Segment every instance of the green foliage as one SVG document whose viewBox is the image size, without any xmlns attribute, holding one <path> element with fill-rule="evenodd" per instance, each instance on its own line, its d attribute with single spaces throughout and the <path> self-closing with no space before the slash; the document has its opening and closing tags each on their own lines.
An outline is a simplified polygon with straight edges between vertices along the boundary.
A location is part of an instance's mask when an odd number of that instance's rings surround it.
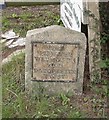
<svg viewBox="0 0 109 120">
<path fill-rule="evenodd" d="M 18 15 L 15 13 L 13 13 L 12 16 L 14 18 L 18 18 Z"/>
<path fill-rule="evenodd" d="M 109 68 L 109 59 L 107 57 L 105 60 L 101 60 L 100 65 L 101 68 L 106 68 L 104 69 Z"/>
<path fill-rule="evenodd" d="M 68 118 L 68 117 L 72 118 L 84 117 L 84 114 L 75 107 L 73 107 L 73 108 L 69 105 L 72 104 L 69 97 L 66 96 L 68 95 L 62 94 L 59 96 L 61 97 L 53 96 L 42 95 L 44 94 L 40 92 L 41 95 L 37 97 L 39 98 L 30 97 L 25 93 L 24 89 L 25 85 L 24 87 L 25 77 L 24 79 L 25 71 L 25 60 L 24 62 L 25 56 L 23 52 L 22 54 L 13 57 L 12 61 L 11 61 L 8 63 L 3 65 L 3 74 L 2 78 L 3 84 L 3 102 L 2 104 L 3 108 L 2 113 L 3 111 L 3 118 L 42 118 Z"/>
<path fill-rule="evenodd" d="M 106 46 L 103 47 L 102 45 L 102 49 L 104 49 L 104 47 L 108 47 L 109 45 L 109 28 L 108 30 L 109 24 L 109 15 L 108 14 L 109 4 L 106 3 L 108 2 L 100 2 L 99 5 L 100 14 L 101 24 L 101 46 L 102 44 Z M 104 53 L 105 52 L 109 52 L 109 51 L 101 51 Z M 105 57 L 107 57 L 106 55 Z"/>
<path fill-rule="evenodd" d="M 103 76 L 107 77 L 106 78 L 102 78 L 107 80 L 104 80 L 107 85 L 108 81 L 108 76 L 107 72 L 109 69 L 109 48 L 108 50 L 109 46 L 109 17 L 108 13 L 109 9 L 109 3 L 107 2 L 100 2 L 99 5 L 100 14 L 101 24 L 101 46 L 102 50 L 101 53 L 103 57 L 102 58 L 102 59 L 100 63 L 100 67 L 102 68 L 103 72 Z M 108 91 L 107 94 L 109 94 Z M 106 94 L 106 89 L 105 92 Z"/>
<path fill-rule="evenodd" d="M 3 27 L 2 25 L 2 30 L 5 31 L 9 29 L 11 23 L 10 22 L 6 17 L 3 17 L 2 19 L 2 23 Z"/>
<path fill-rule="evenodd" d="M 13 60 L 7 64 L 3 65 L 2 74 L 3 72 L 2 78 L 3 90 L 2 88 L 3 96 L 3 116 L 8 118 L 9 117 L 16 115 L 18 108 L 21 112 L 21 106 L 23 106 L 23 103 L 20 98 L 19 94 L 23 91 L 24 91 L 24 54 L 20 54 L 22 55 L 16 56 L 16 58 L 13 58 Z M 19 105 L 19 109 L 18 107 Z"/>
<path fill-rule="evenodd" d="M 101 44 L 106 44 L 109 40 L 109 34 L 103 33 L 101 33 Z"/>
<path fill-rule="evenodd" d="M 82 116 L 82 115 L 79 110 L 78 112 L 76 109 L 73 109 L 73 110 L 69 112 L 69 114 L 68 118 L 81 118 Z M 74 113 L 74 111 L 75 111 L 75 112 Z"/>
<path fill-rule="evenodd" d="M 2 21 L 2 30 L 3 32 L 9 30 L 9 29 L 13 29 L 15 32 L 20 34 L 20 36 L 24 36 L 22 37 L 26 36 L 27 31 L 32 29 L 44 27 L 52 25 L 63 25 L 61 20 L 60 19 L 60 15 L 56 13 L 51 12 L 53 11 L 46 10 L 40 11 L 37 15 L 35 12 L 33 13 L 24 10 L 24 12 L 20 11 L 22 12 L 19 14 L 15 13 L 15 12 L 10 15 L 7 14 L 6 16 L 4 15 L 3 14 Z"/>
<path fill-rule="evenodd" d="M 100 8 L 99 6 L 100 11 L 100 15 L 102 27 L 101 29 L 102 29 L 101 33 L 102 32 L 108 35 L 109 33 L 109 28 L 108 30 L 109 22 L 109 17 L 108 13 L 109 5 L 107 2 L 100 2 L 99 4 Z"/>
<path fill-rule="evenodd" d="M 60 97 L 62 101 L 62 105 L 67 105 L 70 100 L 65 94 L 61 93 L 60 96 Z"/>
</svg>

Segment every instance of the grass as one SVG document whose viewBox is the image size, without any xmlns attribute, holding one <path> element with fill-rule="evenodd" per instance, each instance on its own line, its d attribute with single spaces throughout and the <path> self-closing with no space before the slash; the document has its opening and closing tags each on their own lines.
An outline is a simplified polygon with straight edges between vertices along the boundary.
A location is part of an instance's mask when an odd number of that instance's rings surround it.
<svg viewBox="0 0 109 120">
<path fill-rule="evenodd" d="M 3 25 L 2 29 L 3 31 L 7 31 L 9 29 L 13 29 L 15 32 L 20 34 L 20 36 L 24 36 L 22 37 L 26 36 L 26 32 L 31 29 L 39 28 L 44 27 L 55 24 L 56 25 L 58 25 L 59 16 L 55 16 L 51 15 L 52 14 L 48 12 L 47 15 L 49 18 L 46 18 L 46 16 L 36 18 L 34 15 L 33 18 L 31 14 L 30 16 L 27 14 L 23 14 L 19 16 L 17 17 L 19 18 L 14 17 L 15 20 L 20 19 L 21 22 L 19 23 L 21 24 L 17 23 L 13 24 L 12 22 L 12 18 L 4 17 L 3 18 Z M 52 20 L 47 20 L 50 18 Z M 34 20 L 31 20 L 32 19 Z"/>
<path fill-rule="evenodd" d="M 12 61 L 11 61 L 8 63 L 3 65 L 2 74 L 3 72 L 2 78 L 3 90 L 2 88 L 3 94 L 3 100 L 2 107 L 3 107 L 2 111 L 3 113 L 2 114 L 3 118 L 83 118 L 88 117 L 90 113 L 84 109 L 85 107 L 83 107 L 84 106 L 88 107 L 89 105 L 87 101 L 91 101 L 93 103 L 92 106 L 93 112 L 99 116 L 105 117 L 105 113 L 106 114 L 102 105 L 104 105 L 104 103 L 101 97 L 99 99 L 96 94 L 92 98 L 88 98 L 87 96 L 83 98 L 84 102 L 82 105 L 83 108 L 83 109 L 79 109 L 79 105 L 75 104 L 75 101 L 74 95 L 70 95 L 62 94 L 52 96 L 46 95 L 41 94 L 40 96 L 28 96 L 24 89 L 25 87 L 25 68 L 24 70 L 25 64 L 25 55 L 24 53 L 20 53 L 22 54 L 13 57 Z M 100 95 L 102 91 L 102 88 L 101 90 L 93 86 L 94 91 L 98 94 Z"/>
<path fill-rule="evenodd" d="M 60 15 L 56 13 L 52 12 L 54 11 L 45 10 L 44 12 L 44 10 L 39 13 L 32 13 L 28 11 L 26 13 L 25 11 L 23 12 L 22 13 L 23 9 L 20 14 L 18 14 L 14 12 L 8 15 L 7 13 L 7 15 L 3 15 L 2 20 L 2 25 L 3 23 L 2 30 L 4 32 L 10 29 L 13 29 L 15 32 L 20 34 L 20 36 L 24 36 L 22 37 L 26 36 L 26 32 L 31 29 L 39 28 L 44 27 L 51 25 L 55 25 L 53 24 L 57 25 L 61 23 L 59 22 L 60 18 Z M 62 26 L 62 21 L 61 24 Z M 5 12 L 4 14 L 6 14 Z"/>
<path fill-rule="evenodd" d="M 25 82 L 24 73 L 25 75 L 24 65 L 25 61 L 24 60 L 25 55 L 23 53 L 21 54 L 16 56 L 8 63 L 4 65 L 3 66 L 3 74 L 2 78 L 3 82 L 3 118 L 12 118 L 16 117 L 19 118 L 30 118 L 28 117 L 35 118 L 39 118 L 43 117 L 52 118 L 79 118 L 84 116 L 84 114 L 79 110 L 75 107 L 72 107 L 70 102 L 70 98 L 65 95 L 55 96 L 43 96 L 39 99 L 36 98 L 38 97 L 30 97 L 25 93 L 24 88 L 24 80 Z"/>
</svg>

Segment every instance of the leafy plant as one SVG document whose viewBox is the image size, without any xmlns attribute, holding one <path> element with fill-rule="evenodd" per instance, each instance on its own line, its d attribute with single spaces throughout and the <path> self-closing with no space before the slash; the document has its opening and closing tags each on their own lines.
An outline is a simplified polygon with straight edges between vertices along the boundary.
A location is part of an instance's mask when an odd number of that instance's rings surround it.
<svg viewBox="0 0 109 120">
<path fill-rule="evenodd" d="M 109 59 L 107 57 L 105 60 L 101 60 L 100 65 L 101 68 L 106 68 L 104 69 L 109 68 Z"/>
<path fill-rule="evenodd" d="M 68 118 L 81 118 L 83 116 L 81 112 L 76 110 L 77 109 L 71 109 L 73 110 L 69 112 Z"/>
<path fill-rule="evenodd" d="M 60 96 L 60 97 L 62 101 L 62 105 L 67 105 L 70 100 L 65 94 L 61 93 Z"/>
<path fill-rule="evenodd" d="M 101 44 L 106 44 L 109 40 L 109 34 L 105 33 L 102 33 L 101 36 Z"/>
<path fill-rule="evenodd" d="M 18 15 L 15 13 L 13 13 L 12 16 L 14 18 L 18 18 Z"/>
</svg>

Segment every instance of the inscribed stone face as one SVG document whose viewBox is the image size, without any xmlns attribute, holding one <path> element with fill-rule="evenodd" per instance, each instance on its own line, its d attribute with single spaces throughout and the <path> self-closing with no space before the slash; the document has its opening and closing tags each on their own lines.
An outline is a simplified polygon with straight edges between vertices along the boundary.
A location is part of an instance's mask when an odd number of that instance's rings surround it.
<svg viewBox="0 0 109 120">
<path fill-rule="evenodd" d="M 76 81 L 77 77 L 76 74 L 77 76 L 78 55 L 78 45 L 76 44 L 59 44 L 49 43 L 51 44 L 43 43 L 34 43 L 33 46 L 33 78 L 34 80 L 38 80 L 57 81 Z"/>
</svg>

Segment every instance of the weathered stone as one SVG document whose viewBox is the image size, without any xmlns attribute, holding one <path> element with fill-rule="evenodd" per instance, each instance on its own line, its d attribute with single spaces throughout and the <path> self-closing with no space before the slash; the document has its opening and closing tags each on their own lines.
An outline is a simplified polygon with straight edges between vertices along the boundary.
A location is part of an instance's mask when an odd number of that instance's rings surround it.
<svg viewBox="0 0 109 120">
<path fill-rule="evenodd" d="M 89 51 L 89 63 L 90 77 L 91 81 L 99 81 L 101 78 L 101 74 L 100 63 L 101 53 L 100 55 L 101 51 L 100 53 L 101 49 L 100 42 L 100 24 L 99 9 L 99 4 L 98 0 L 96 1 L 97 0 L 93 0 L 93 2 L 88 2 L 89 19 L 88 31 L 88 35 Z"/>
<path fill-rule="evenodd" d="M 59 81 L 75 81 L 76 79 L 77 70 L 78 62 L 78 43 L 77 45 L 67 44 L 57 44 L 49 43 L 51 44 L 43 43 L 35 43 L 37 44 L 33 44 L 33 79 L 36 80 L 41 80 L 54 81 L 52 80 Z"/>
<path fill-rule="evenodd" d="M 31 91 L 34 89 L 35 92 L 40 94 L 40 90 L 42 92 L 51 94 L 65 92 L 63 93 L 69 92 L 73 92 L 77 94 L 81 94 L 83 89 L 84 66 L 85 61 L 86 45 L 86 38 L 84 34 L 60 26 L 54 25 L 55 26 L 51 26 L 44 28 L 28 31 L 26 38 L 26 49 L 25 70 L 25 84 L 26 90 Z"/>
</svg>

